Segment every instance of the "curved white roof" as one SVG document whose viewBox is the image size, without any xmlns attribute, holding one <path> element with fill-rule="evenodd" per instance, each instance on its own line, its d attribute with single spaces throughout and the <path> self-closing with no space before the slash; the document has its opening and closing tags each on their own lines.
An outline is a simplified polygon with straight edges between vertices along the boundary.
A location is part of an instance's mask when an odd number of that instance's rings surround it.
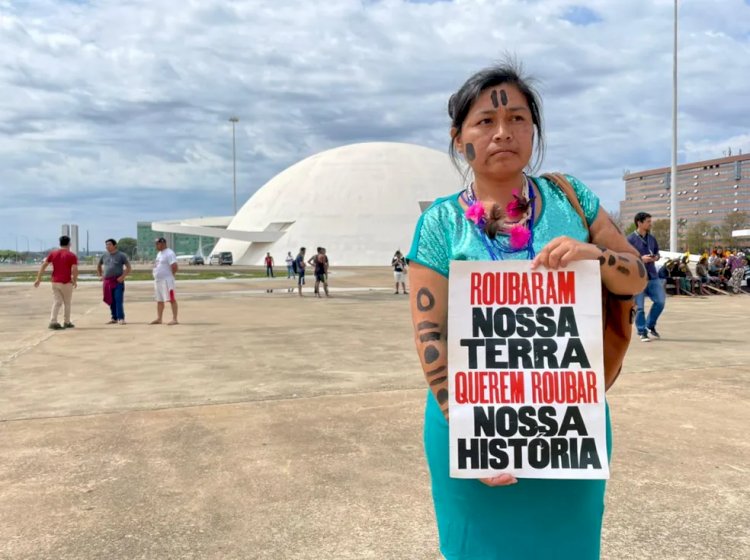
<svg viewBox="0 0 750 560">
<path fill-rule="evenodd" d="M 278 267 L 284 267 L 284 258 L 289 250 L 295 257 L 300 247 L 306 246 L 308 258 L 313 255 L 317 246 L 325 246 L 332 266 L 389 265 L 395 251 L 408 252 L 415 225 L 426 203 L 459 190 L 462 180 L 446 153 L 412 144 L 379 142 L 349 145 L 316 154 L 286 169 L 260 188 L 243 206 L 229 225 L 228 230 L 257 232 L 266 231 L 280 231 L 284 233 L 277 241 L 253 242 L 221 238 L 213 252 L 232 251 L 235 263 L 261 265 L 266 252 L 271 252 Z"/>
</svg>

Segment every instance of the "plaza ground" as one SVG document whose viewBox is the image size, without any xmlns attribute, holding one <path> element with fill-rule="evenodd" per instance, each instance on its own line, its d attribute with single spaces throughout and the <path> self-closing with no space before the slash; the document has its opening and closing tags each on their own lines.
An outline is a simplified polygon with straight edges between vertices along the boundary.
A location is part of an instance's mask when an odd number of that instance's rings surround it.
<svg viewBox="0 0 750 560">
<path fill-rule="evenodd" d="M 395 296 L 388 268 L 335 270 L 331 277 L 333 298 L 320 300 L 287 292 L 292 283 L 284 279 L 179 283 L 181 326 L 147 325 L 156 316 L 150 282 L 130 282 L 126 290 L 127 326 L 105 325 L 109 316 L 96 283 L 81 284 L 74 294 L 74 330 L 47 331 L 50 285 L 0 284 L 0 553 L 2 559 L 430 559 L 440 558 L 420 434 L 425 386 L 413 346 L 407 296 Z M 750 296 L 670 299 L 660 324 L 663 340 L 644 344 L 635 339 L 622 376 L 609 395 L 614 431 L 614 453 L 605 514 L 602 559 L 745 559 L 750 557 L 750 373 Z"/>
</svg>

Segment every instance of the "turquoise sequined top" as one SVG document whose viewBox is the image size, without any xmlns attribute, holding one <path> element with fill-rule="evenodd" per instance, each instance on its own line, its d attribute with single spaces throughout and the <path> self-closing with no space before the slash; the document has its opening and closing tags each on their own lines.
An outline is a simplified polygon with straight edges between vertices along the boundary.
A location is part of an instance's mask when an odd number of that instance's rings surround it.
<svg viewBox="0 0 750 560">
<path fill-rule="evenodd" d="M 411 262 L 426 266 L 448 278 L 450 260 L 492 260 L 475 224 L 467 219 L 459 202 L 460 192 L 437 200 L 422 214 L 417 224 L 412 246 L 407 258 Z M 541 197 L 541 210 L 534 226 L 533 250 L 538 254 L 544 246 L 556 237 L 567 236 L 586 242 L 590 239 L 588 230 L 562 190 L 543 177 L 531 177 L 536 188 L 537 196 Z M 575 178 L 566 175 L 577 195 L 589 225 L 593 223 L 599 210 L 599 198 L 585 185 Z M 510 260 L 522 260 L 529 257 L 525 248 L 514 253 L 504 254 L 503 258 Z"/>
</svg>

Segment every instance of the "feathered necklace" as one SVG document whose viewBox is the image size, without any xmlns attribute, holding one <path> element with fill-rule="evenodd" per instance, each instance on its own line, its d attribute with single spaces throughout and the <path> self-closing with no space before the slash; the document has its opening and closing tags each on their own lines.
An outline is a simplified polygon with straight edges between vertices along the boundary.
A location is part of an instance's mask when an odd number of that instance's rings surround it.
<svg viewBox="0 0 750 560">
<path fill-rule="evenodd" d="M 498 204 L 494 204 L 488 214 L 483 203 L 477 199 L 473 183 L 469 185 L 461 195 L 467 207 L 465 214 L 466 218 L 475 224 L 478 230 L 480 237 L 493 260 L 503 260 L 505 254 L 516 253 L 525 249 L 530 260 L 536 255 L 533 248 L 533 228 L 535 216 L 535 197 L 534 186 L 530 179 L 524 174 L 521 189 L 513 189 L 513 199 L 507 204 L 504 213 Z M 497 233 L 505 234 L 508 238 L 498 238 Z"/>
</svg>

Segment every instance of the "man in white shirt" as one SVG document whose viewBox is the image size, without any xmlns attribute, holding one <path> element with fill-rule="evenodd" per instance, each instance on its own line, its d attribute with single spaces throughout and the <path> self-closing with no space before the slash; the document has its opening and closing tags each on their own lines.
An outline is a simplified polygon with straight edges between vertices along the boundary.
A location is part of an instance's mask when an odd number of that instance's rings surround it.
<svg viewBox="0 0 750 560">
<path fill-rule="evenodd" d="M 178 310 L 177 302 L 175 296 L 175 274 L 178 269 L 177 261 L 175 253 L 167 247 L 167 243 L 165 238 L 159 237 L 155 242 L 157 253 L 154 263 L 153 273 L 155 288 L 155 299 L 157 303 L 157 318 L 150 324 L 161 324 L 166 301 L 170 302 L 173 318 L 167 325 L 174 325 L 178 324 L 177 316 Z"/>
</svg>

